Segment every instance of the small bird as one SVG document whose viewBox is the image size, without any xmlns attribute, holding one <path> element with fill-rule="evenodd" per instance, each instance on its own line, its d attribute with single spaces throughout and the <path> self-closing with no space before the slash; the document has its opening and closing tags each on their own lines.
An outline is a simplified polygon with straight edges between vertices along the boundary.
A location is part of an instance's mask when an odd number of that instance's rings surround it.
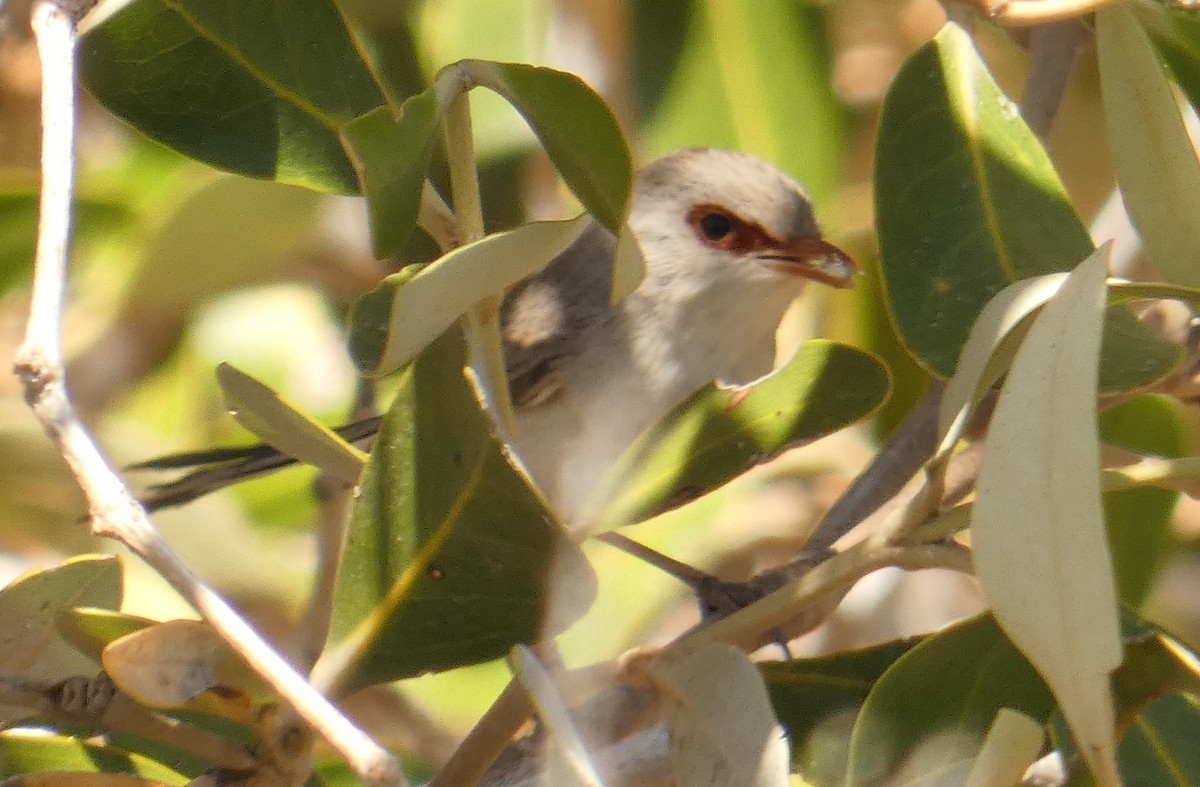
<svg viewBox="0 0 1200 787">
<path fill-rule="evenodd" d="M 849 287 L 857 270 L 849 256 L 821 237 L 809 199 L 796 183 L 773 166 L 751 156 L 721 149 L 695 148 L 668 154 L 638 171 L 628 220 L 646 261 L 646 277 L 635 291 L 616 305 L 610 304 L 611 265 L 617 239 L 603 226 L 593 222 L 570 247 L 538 273 L 514 286 L 502 302 L 501 321 L 506 366 L 515 409 L 515 448 L 523 463 L 565 522 L 577 514 L 591 487 L 639 433 L 712 379 L 741 383 L 768 372 L 775 330 L 789 304 L 811 279 L 837 287 Z M 174 456 L 176 464 L 146 463 L 154 467 L 183 466 L 185 458 L 221 459 L 223 466 L 200 470 L 154 491 L 145 501 L 151 508 L 179 504 L 226 484 L 289 462 L 266 446 L 239 451 Z M 368 439 L 378 430 L 378 418 L 339 429 L 348 440 Z"/>
</svg>

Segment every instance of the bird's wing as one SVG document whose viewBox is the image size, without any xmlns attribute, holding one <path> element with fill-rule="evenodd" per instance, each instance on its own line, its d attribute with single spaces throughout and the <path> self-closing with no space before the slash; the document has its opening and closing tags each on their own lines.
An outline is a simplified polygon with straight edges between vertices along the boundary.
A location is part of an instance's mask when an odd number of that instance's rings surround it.
<svg viewBox="0 0 1200 787">
<path fill-rule="evenodd" d="M 538 273 L 519 283 L 507 294 L 501 309 L 502 339 L 511 397 L 517 408 L 533 407 L 552 401 L 562 389 L 562 372 L 581 352 L 587 330 L 604 319 L 612 310 L 608 298 L 611 287 L 611 270 L 615 239 L 602 225 L 592 224 L 573 244 Z"/>
</svg>

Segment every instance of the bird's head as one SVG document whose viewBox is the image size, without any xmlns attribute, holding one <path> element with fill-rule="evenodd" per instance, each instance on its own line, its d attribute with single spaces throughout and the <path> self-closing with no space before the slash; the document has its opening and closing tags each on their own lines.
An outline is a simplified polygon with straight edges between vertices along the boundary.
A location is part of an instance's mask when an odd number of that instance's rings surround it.
<svg viewBox="0 0 1200 787">
<path fill-rule="evenodd" d="M 630 221 L 648 262 L 648 279 L 676 290 L 749 285 L 751 289 L 770 287 L 798 291 L 804 282 L 814 280 L 837 287 L 849 287 L 857 268 L 849 256 L 821 237 L 809 199 L 795 182 L 772 165 L 748 155 L 721 149 L 699 148 L 682 150 L 659 159 L 638 172 Z"/>
</svg>

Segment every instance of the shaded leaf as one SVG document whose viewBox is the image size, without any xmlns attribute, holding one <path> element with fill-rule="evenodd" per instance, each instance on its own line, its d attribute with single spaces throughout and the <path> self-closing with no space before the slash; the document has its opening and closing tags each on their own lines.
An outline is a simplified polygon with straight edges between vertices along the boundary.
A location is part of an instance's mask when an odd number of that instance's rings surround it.
<svg viewBox="0 0 1200 787">
<path fill-rule="evenodd" d="M 815 784 L 842 784 L 846 770 L 847 745 L 851 726 L 861 704 L 876 681 L 897 659 L 917 644 L 921 639 L 915 638 L 888 643 L 863 650 L 846 652 L 820 658 L 760 663 L 759 667 L 767 686 L 775 713 L 787 731 L 792 750 L 792 760 L 809 781 Z"/>
<path fill-rule="evenodd" d="M 336 587 L 330 645 L 313 673 L 317 683 L 338 691 L 495 658 L 519 642 L 530 643 L 572 621 L 590 602 L 595 582 L 587 563 L 495 435 L 464 372 L 464 348 L 460 331 L 455 327 L 432 345 L 402 375 L 396 399 L 386 416 L 363 478 Z"/>
<path fill-rule="evenodd" d="M 1104 511 L 1113 562 L 1114 579 L 1120 601 L 1135 608 L 1140 606 L 1152 589 L 1163 562 L 1169 553 L 1172 514 L 1179 496 L 1178 491 L 1149 487 L 1104 493 Z M 1099 414 L 1100 437 L 1105 444 L 1154 456 L 1173 458 L 1183 456 L 1187 448 L 1184 415 L 1177 401 L 1167 397 L 1148 395 L 1129 400 Z"/>
<path fill-rule="evenodd" d="M 444 108 L 439 105 L 436 86 L 405 100 L 395 118 L 387 107 L 380 107 L 357 118 L 343 127 L 342 138 L 359 178 L 367 203 L 374 254 L 381 258 L 398 253 L 410 239 L 417 223 L 422 189 L 438 138 Z"/>
<path fill-rule="evenodd" d="M 565 182 L 587 210 L 602 224 L 616 235 L 624 221 L 633 180 L 631 157 L 615 117 L 601 98 L 579 77 L 563 71 L 517 63 L 502 63 L 467 59 L 446 69 L 462 68 L 473 83 L 493 90 L 512 104 L 528 122 Z"/>
<path fill-rule="evenodd" d="M 408 268 L 384 279 L 376 289 L 360 298 L 355 304 L 350 317 L 350 353 L 361 372 L 371 376 L 386 375 L 411 360 L 477 302 L 504 290 L 507 286 L 534 273 L 567 249 L 591 222 L 591 218 L 585 214 L 570 221 L 531 223 L 506 232 L 492 234 L 472 244 L 458 248 L 434 262 L 419 269 Z"/>
<path fill-rule="evenodd" d="M 1108 674 L 1122 662 L 1116 600 L 1101 503 L 1095 403 L 1107 256 L 1102 250 L 1081 264 L 1035 321 L 1016 356 L 991 421 L 987 449 L 980 468 L 972 524 L 973 555 L 977 574 L 998 622 L 1048 681 L 1090 764 L 1115 782 L 1114 721 Z"/>
<path fill-rule="evenodd" d="M 998 88 L 965 32 L 949 23 L 935 38 L 912 54 L 895 77 L 884 102 L 876 150 L 875 198 L 883 284 L 889 308 L 902 340 L 924 366 L 941 377 L 950 377 L 972 324 L 988 300 L 1007 285 L 1028 277 L 1070 270 L 1093 250 L 1089 235 L 1078 219 L 1045 151 L 1021 118 L 1016 107 Z M 1134 322 L 1132 316 L 1118 309 L 1111 314 L 1103 378 L 1105 390 L 1125 389 L 1154 380 L 1167 372 L 1178 354 Z"/>
<path fill-rule="evenodd" d="M 295 459 L 314 466 L 348 484 L 357 484 L 367 456 L 324 425 L 314 420 L 283 399 L 274 391 L 254 378 L 223 362 L 216 368 L 217 379 L 223 393 L 227 409 L 240 424 L 266 443 Z"/>
<path fill-rule="evenodd" d="M 67 610 L 58 616 L 58 631 L 70 644 L 96 662 L 100 663 L 104 647 L 114 640 L 152 625 L 156 622 L 149 619 L 126 614 L 115 610 L 82 607 Z"/>
<path fill-rule="evenodd" d="M 1129 7 L 1111 7 L 1096 13 L 1096 32 L 1105 119 L 1119 185 L 1127 209 L 1151 261 L 1165 279 L 1183 284 L 1200 285 L 1200 164 L 1185 125 L 1171 85 L 1148 38 Z"/>
<path fill-rule="evenodd" d="M 1127 729 L 1118 749 L 1118 762 L 1125 785 L 1165 785 L 1172 784 L 1187 785 L 1200 783 L 1200 747 L 1194 745 L 1200 733 L 1200 701 L 1195 694 L 1181 694 L 1162 698 L 1143 711 Z"/>
<path fill-rule="evenodd" d="M 949 784 L 965 778 L 989 727 L 1002 706 L 1011 708 L 1044 723 L 1053 708 L 1053 699 L 1040 677 L 1000 631 L 993 619 L 985 614 L 932 635 L 895 661 L 872 688 L 853 727 L 846 787 L 908 782 L 917 783 L 934 775 Z"/>
<path fill-rule="evenodd" d="M 350 192 L 358 190 L 354 174 L 336 133 L 341 124 L 383 103 L 383 96 L 359 56 L 332 1 L 322 0 L 297 4 L 275 0 L 249 0 L 231 5 L 211 0 L 182 3 L 171 0 L 133 0 L 86 34 L 80 44 L 82 78 L 88 88 L 106 108 L 157 141 L 190 156 L 231 171 L 326 190 Z"/>
<path fill-rule="evenodd" d="M 819 340 L 803 343 L 790 361 L 777 372 L 749 385 L 724 388 L 713 382 L 693 395 L 641 435 L 601 481 L 583 519 L 594 530 L 605 530 L 640 521 L 695 499 L 788 448 L 829 434 L 871 414 L 885 400 L 890 386 L 887 371 L 872 355 L 834 342 Z"/>
<path fill-rule="evenodd" d="M 75 558 L 53 568 L 27 573 L 0 591 L 0 674 L 28 679 L 48 684 L 76 675 L 93 676 L 97 670 L 97 664 L 65 641 L 59 633 L 57 626 L 60 615 L 77 606 L 117 609 L 122 599 L 122 572 L 120 563 L 116 557 L 83 556 Z M 28 714 L 28 709 L 0 705 L 0 718 L 12 720 Z"/>
</svg>

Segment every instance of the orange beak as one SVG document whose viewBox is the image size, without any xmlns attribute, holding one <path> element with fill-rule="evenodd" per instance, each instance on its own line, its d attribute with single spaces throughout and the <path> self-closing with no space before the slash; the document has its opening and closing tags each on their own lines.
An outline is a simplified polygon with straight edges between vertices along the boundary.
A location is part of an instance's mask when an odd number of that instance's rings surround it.
<svg viewBox="0 0 1200 787">
<path fill-rule="evenodd" d="M 802 276 L 839 288 L 852 287 L 854 277 L 858 272 L 857 265 L 843 250 L 818 237 L 801 237 L 789 243 L 761 251 L 756 256 L 772 269 L 786 274 Z"/>
</svg>

